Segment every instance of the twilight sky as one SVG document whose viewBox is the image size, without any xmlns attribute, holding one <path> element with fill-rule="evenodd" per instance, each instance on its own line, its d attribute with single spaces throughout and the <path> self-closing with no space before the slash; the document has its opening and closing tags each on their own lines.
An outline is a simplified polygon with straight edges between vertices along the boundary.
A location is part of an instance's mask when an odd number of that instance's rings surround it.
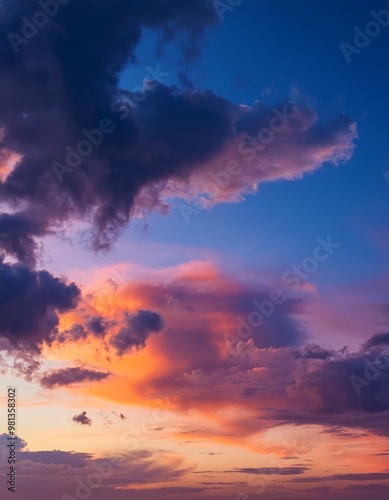
<svg viewBox="0 0 389 500">
<path fill-rule="evenodd" d="M 382 499 L 389 488 L 389 298 L 388 294 L 389 204 L 388 92 L 389 2 L 377 0 L 0 0 L 0 430 L 1 498 L 67 500 L 192 500 L 325 499 L 365 500 L 371 493 Z M 7 491 L 7 386 L 17 387 L 17 444 L 16 493 Z"/>
</svg>

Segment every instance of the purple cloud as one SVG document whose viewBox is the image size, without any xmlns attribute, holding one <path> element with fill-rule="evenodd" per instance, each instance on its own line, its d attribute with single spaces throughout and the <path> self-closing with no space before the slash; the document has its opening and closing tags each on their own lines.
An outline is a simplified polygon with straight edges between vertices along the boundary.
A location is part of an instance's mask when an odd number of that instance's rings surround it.
<svg viewBox="0 0 389 500">
<path fill-rule="evenodd" d="M 90 426 L 92 424 L 92 420 L 87 416 L 86 411 L 83 411 L 82 413 L 73 416 L 72 419 L 75 423 L 77 423 L 81 425 L 86 425 Z"/>
<path fill-rule="evenodd" d="M 52 388 L 56 386 L 67 386 L 79 383 L 96 381 L 100 381 L 105 379 L 112 374 L 109 372 L 104 372 L 77 367 L 69 368 L 55 370 L 48 372 L 40 378 L 41 385 L 45 388 Z"/>
<path fill-rule="evenodd" d="M 0 260 L 0 339 L 4 344 L 4 348 L 11 349 L 21 349 L 33 351 L 38 353 L 44 343 L 50 345 L 58 333 L 57 328 L 59 321 L 58 314 L 66 312 L 75 308 L 80 296 L 80 290 L 74 283 L 68 284 L 62 279 L 54 277 L 48 271 L 34 271 L 22 265 L 5 263 Z"/>
<path fill-rule="evenodd" d="M 145 347 L 147 339 L 152 333 L 162 331 L 164 324 L 162 317 L 156 312 L 145 310 L 140 310 L 133 314 L 125 313 L 125 318 L 126 326 L 121 329 L 117 334 L 112 336 L 109 341 L 110 345 L 114 348 L 119 356 L 134 348 L 137 349 L 142 349 Z"/>
</svg>

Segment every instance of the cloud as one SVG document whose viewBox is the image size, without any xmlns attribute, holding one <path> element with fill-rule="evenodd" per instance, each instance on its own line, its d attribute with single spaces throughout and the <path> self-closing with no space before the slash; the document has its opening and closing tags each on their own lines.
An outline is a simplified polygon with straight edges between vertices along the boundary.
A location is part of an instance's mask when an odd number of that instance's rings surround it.
<svg viewBox="0 0 389 500">
<path fill-rule="evenodd" d="M 135 196 L 140 187 L 184 169 L 182 159 L 187 160 L 181 143 L 181 158 L 172 151 L 159 160 L 158 135 L 167 128 L 158 121 L 169 117 L 169 111 L 181 121 L 174 127 L 178 132 L 181 122 L 187 132 L 198 133 L 199 157 L 210 154 L 222 140 L 223 136 L 207 141 L 206 131 L 219 123 L 219 128 L 227 129 L 224 112 L 216 105 L 226 106 L 222 99 L 212 98 L 210 107 L 200 95 L 200 102 L 184 96 L 175 96 L 168 90 L 155 101 L 150 89 L 149 112 L 140 121 L 128 105 L 129 100 L 136 105 L 136 95 L 120 89 L 118 85 L 120 73 L 130 61 L 135 62 L 135 51 L 144 30 L 150 28 L 159 35 L 160 48 L 171 40 L 177 40 L 186 60 L 197 53 L 197 42 L 205 28 L 217 22 L 217 12 L 207 0 L 162 2 L 151 0 L 117 1 L 113 10 L 109 0 L 76 2 L 61 7 L 57 15 L 29 43 L 14 50 L 8 36 L 10 32 L 20 34 L 24 16 L 30 19 L 38 7 L 34 0 L 6 0 L 1 4 L 0 45 L 0 62 L 2 69 L 0 107 L 1 153 L 18 155 L 20 160 L 0 185 L 3 201 L 27 203 L 29 213 L 40 218 L 46 228 L 54 221 L 62 222 L 73 217 L 92 216 L 96 233 L 96 245 L 104 245 L 106 234 L 113 234 L 128 221 Z M 60 184 L 51 167 L 53 161 L 65 162 L 66 146 L 75 145 L 83 139 L 82 130 L 93 130 L 104 119 L 113 119 L 116 127 L 115 136 L 108 136 L 91 157 L 84 160 L 82 167 Z M 29 240 L 35 231 L 26 226 L 24 239 L 29 249 L 33 246 Z M 125 101 L 129 118 L 120 120 L 120 101 Z M 153 127 L 148 127 L 148 119 L 156 114 Z M 197 124 L 203 123 L 206 128 L 203 134 Z M 191 116 L 195 119 L 189 131 L 188 124 Z"/>
<path fill-rule="evenodd" d="M 72 419 L 75 423 L 79 423 L 81 425 L 86 425 L 90 426 L 92 424 L 92 420 L 87 416 L 86 411 L 83 411 L 82 413 L 73 416 Z"/>
<path fill-rule="evenodd" d="M 233 469 L 224 472 L 231 473 L 238 473 L 258 475 L 267 475 L 271 474 L 280 475 L 299 475 L 311 470 L 307 467 L 294 467 L 260 468 L 254 468 L 244 467 L 246 468 Z"/>
<path fill-rule="evenodd" d="M 47 234 L 48 229 L 45 225 L 44 220 L 37 217 L 32 217 L 22 212 L 12 214 L 6 213 L 0 214 L 0 233 L 7 234 L 7 237 L 0 239 L 0 249 L 2 248 L 6 254 L 16 257 L 18 261 L 27 265 L 34 265 L 37 252 L 38 252 L 38 244 L 34 238 Z"/>
<path fill-rule="evenodd" d="M 115 322 L 101 316 L 87 316 L 82 319 L 84 319 L 84 325 L 76 323 L 69 329 L 64 330 L 59 334 L 57 335 L 55 340 L 60 343 L 73 342 L 79 342 L 92 337 L 103 339 L 107 333 L 110 326 L 115 325 Z"/>
<path fill-rule="evenodd" d="M 3 0 L 0 30 L 0 62 L 2 69 L 0 103 L 1 156 L 12 154 L 19 159 L 0 182 L 3 205 L 12 207 L 17 213 L 3 215 L 2 224 L 10 228 L 11 240 L 2 243 L 4 251 L 24 262 L 33 263 L 37 249 L 36 238 L 60 228 L 73 219 L 88 221 L 92 247 L 106 250 L 134 216 L 144 211 L 157 210 L 168 211 L 171 197 L 182 197 L 209 206 L 223 202 L 239 201 L 246 193 L 254 192 L 260 183 L 281 179 L 294 179 L 320 168 L 324 163 L 341 164 L 351 157 L 356 136 L 355 122 L 347 116 L 340 116 L 325 124 L 320 123 L 314 110 L 298 102 L 282 101 L 272 109 L 256 101 L 252 106 L 238 105 L 207 90 L 197 90 L 193 87 L 142 82 L 144 90 L 129 91 L 119 86 L 121 73 L 128 65 L 137 63 L 136 50 L 145 30 L 152 29 L 159 37 L 159 49 L 172 41 L 178 43 L 186 59 L 198 53 L 198 41 L 205 29 L 218 21 L 216 9 L 209 0 L 180 0 L 156 2 L 152 0 L 117 1 L 113 10 L 110 1 L 87 0 L 62 6 L 54 19 L 31 40 L 15 52 L 7 36 L 11 32 L 20 33 L 22 16 L 30 17 L 36 12 L 36 1 Z M 90 131 L 98 129 L 103 120 L 109 120 L 111 132 L 104 135 L 100 144 L 83 157 L 74 152 Z M 54 161 L 65 164 L 67 155 L 78 168 L 67 167 L 60 183 L 52 167 Z M 264 149 L 257 136 L 272 123 L 278 130 Z M 237 176 L 219 172 L 232 160 L 238 162 L 241 173 Z"/>
<path fill-rule="evenodd" d="M 364 350 L 368 350 L 368 349 L 383 345 L 389 345 L 389 332 L 385 333 L 379 333 L 372 336 L 363 346 Z"/>
<path fill-rule="evenodd" d="M 104 337 L 107 332 L 107 328 L 109 327 L 109 322 L 108 322 L 101 316 L 92 316 L 87 319 L 86 326 L 91 333 L 97 337 Z"/>
<path fill-rule="evenodd" d="M 61 333 L 57 335 L 55 340 L 60 343 L 63 343 L 67 341 L 72 341 L 77 342 L 81 340 L 85 340 L 87 337 L 87 332 L 84 327 L 83 325 L 77 324 L 73 324 L 71 328 L 67 330 L 62 331 Z"/>
<path fill-rule="evenodd" d="M 36 354 L 27 351 L 27 352 L 20 351 L 14 358 L 13 367 L 17 374 L 21 375 L 28 381 L 33 380 L 41 367 L 41 363 Z"/>
<path fill-rule="evenodd" d="M 377 357 L 360 353 L 338 356 L 334 359 L 322 361 L 315 367 L 300 366 L 300 371 L 296 373 L 295 383 L 288 388 L 288 395 L 297 401 L 313 415 L 340 414 L 356 410 L 368 413 L 378 413 L 389 409 L 389 397 L 385 396 L 385 388 L 389 382 L 389 358 L 386 354 L 386 369 L 378 369 L 374 364 Z M 353 381 L 353 377 L 358 377 L 357 381 L 364 380 L 364 384 L 358 388 L 357 384 Z"/>
<path fill-rule="evenodd" d="M 52 388 L 56 386 L 67 386 L 79 383 L 104 380 L 112 374 L 109 372 L 104 372 L 77 367 L 68 368 L 55 370 L 45 373 L 40 379 L 41 385 L 45 388 Z"/>
<path fill-rule="evenodd" d="M 181 455 L 156 451 L 141 450 L 113 455 L 97 457 L 89 453 L 54 450 L 28 451 L 26 443 L 21 440 L 18 456 L 18 497 L 22 500 L 41 498 L 45 494 L 51 498 L 55 498 L 65 494 L 77 497 L 76 489 L 80 484 L 92 486 L 93 496 L 100 500 L 108 497 L 117 500 L 172 500 L 177 497 L 196 498 L 206 490 L 210 498 L 232 500 L 243 489 L 250 495 L 261 483 L 229 480 L 219 481 L 196 482 L 196 487 L 180 486 L 178 481 L 191 478 L 190 473 L 203 474 L 207 472 L 213 475 L 218 473 L 242 476 L 248 475 L 266 478 L 273 474 L 281 480 L 281 475 L 285 475 L 283 486 L 278 480 L 277 485 L 267 481 L 266 493 L 273 497 L 297 500 L 299 498 L 325 498 L 329 497 L 362 500 L 370 490 L 382 495 L 387 487 L 388 472 L 369 472 L 308 476 L 302 475 L 310 469 L 305 466 L 294 466 L 283 468 L 262 468 L 244 467 L 225 471 L 215 470 L 202 471 L 196 470 L 194 464 L 186 463 Z M 353 483 L 336 490 L 330 483 L 342 485 L 347 481 Z M 5 434 L 0 437 L 0 445 L 7 442 Z M 309 488 L 310 483 L 317 483 L 323 487 Z M 41 478 L 49 476 L 52 480 L 44 482 Z M 98 475 L 102 481 L 95 480 Z M 139 485 L 142 489 L 135 489 Z M 151 488 L 154 483 L 157 487 Z"/>
<path fill-rule="evenodd" d="M 58 314 L 72 310 L 76 307 L 80 296 L 80 289 L 73 283 L 68 284 L 62 279 L 54 277 L 47 271 L 34 271 L 20 264 L 8 264 L 0 261 L 0 339 L 2 343 L 2 347 L 11 350 L 22 349 L 39 353 L 44 343 L 50 345 L 56 336 L 59 321 Z"/>
<path fill-rule="evenodd" d="M 16 443 L 16 451 L 20 451 L 27 447 L 27 445 L 26 441 L 17 436 L 15 437 Z M 7 448 L 7 444 L 9 444 L 9 435 L 5 433 L 1 433 L 3 434 L 0 434 L 0 448 Z"/>
<path fill-rule="evenodd" d="M 294 482 L 318 482 L 343 481 L 372 481 L 389 480 L 389 474 L 384 472 L 372 472 L 368 473 L 353 473 L 330 475 L 331 476 L 313 477 L 297 478 L 292 481 Z"/>
<path fill-rule="evenodd" d="M 111 491 L 115 494 L 115 488 L 121 489 L 133 485 L 140 485 L 156 483 L 171 483 L 185 476 L 193 470 L 193 465 L 184 462 L 183 457 L 177 454 L 156 451 L 140 450 L 102 456 L 98 457 L 91 453 L 77 452 L 69 452 L 61 450 L 50 450 L 28 451 L 25 441 L 17 440 L 18 458 L 19 489 L 27 484 L 38 487 L 40 478 L 50 476 L 51 480 L 45 487 L 53 487 L 62 494 L 66 492 L 72 496 L 77 486 L 82 481 L 86 481 L 91 474 L 99 474 L 101 478 L 101 485 L 105 491 Z M 188 491 L 200 491 L 196 489 L 169 486 L 165 488 L 165 493 L 178 493 Z M 87 414 L 83 411 L 80 415 L 76 415 L 77 421 L 89 426 Z M 7 444 L 7 435 L 3 433 L 0 437 L 0 447 Z M 22 495 L 21 498 L 29 498 Z M 56 498 L 53 494 L 50 498 Z"/>
<path fill-rule="evenodd" d="M 115 349 L 117 354 L 121 356 L 131 349 L 142 349 L 145 347 L 147 338 L 154 332 L 162 331 L 164 324 L 162 317 L 158 313 L 146 310 L 140 310 L 133 314 L 125 313 L 125 320 L 126 326 L 121 329 L 118 333 L 112 336 L 109 340 L 110 345 Z"/>
<path fill-rule="evenodd" d="M 349 160 L 355 147 L 354 140 L 357 136 L 356 125 L 350 117 L 343 115 L 326 123 L 320 123 L 315 110 L 295 101 L 287 100 L 270 107 L 258 102 L 251 106 L 242 105 L 236 110 L 233 123 L 234 137 L 225 143 L 224 147 L 210 159 L 191 172 L 189 179 L 171 180 L 163 192 L 167 196 L 179 196 L 207 208 L 220 203 L 228 203 L 241 201 L 245 195 L 255 193 L 263 183 L 279 180 L 292 180 L 302 178 L 304 174 L 315 171 L 328 163 L 337 166 Z"/>
<path fill-rule="evenodd" d="M 302 350 L 296 352 L 296 357 L 306 359 L 323 359 L 321 360 L 327 359 L 333 356 L 335 353 L 322 348 L 319 346 L 315 344 L 305 346 Z"/>
<path fill-rule="evenodd" d="M 122 421 L 127 420 L 127 418 L 124 414 L 120 413 L 118 414 L 114 411 L 111 412 L 116 416 Z"/>
<path fill-rule="evenodd" d="M 19 458 L 24 461 L 28 460 L 35 463 L 50 465 L 50 464 L 57 465 L 66 465 L 75 468 L 84 468 L 92 458 L 94 456 L 89 453 L 69 452 L 58 450 L 54 450 L 52 451 L 23 451 L 22 455 L 19 455 Z"/>
<path fill-rule="evenodd" d="M 361 429 L 380 435 L 386 435 L 388 431 L 385 419 L 389 411 L 385 390 L 389 370 L 378 370 L 379 376 L 361 387 L 361 394 L 357 393 L 350 377 L 365 377 L 366 364 L 374 362 L 377 356 L 386 352 L 384 343 L 376 346 L 373 352 L 351 352 L 346 348 L 334 350 L 310 342 L 303 325 L 312 300 L 312 292 L 299 293 L 285 292 L 285 301 L 277 306 L 272 314 L 246 338 L 238 337 L 239 318 L 247 318 L 254 309 L 254 303 L 266 300 L 273 289 L 269 284 L 263 286 L 260 274 L 247 283 L 223 273 L 214 265 L 202 262 L 193 262 L 150 274 L 145 272 L 143 280 L 133 279 L 119 290 L 115 291 L 99 286 L 90 306 L 94 316 L 104 317 L 105 303 L 109 304 L 110 321 L 119 322 L 124 306 L 132 306 L 124 316 L 125 323 L 118 332 L 109 333 L 106 343 L 120 355 L 132 349 L 138 349 L 137 361 L 139 370 L 137 379 L 131 381 L 130 393 L 126 378 L 106 382 L 99 390 L 103 397 L 110 397 L 113 392 L 117 402 L 128 403 L 135 397 L 149 402 L 157 397 L 171 397 L 175 410 L 179 412 L 193 408 L 212 419 L 216 418 L 219 431 L 203 427 L 197 438 L 210 439 L 225 439 L 252 447 L 250 437 L 273 427 L 287 424 L 298 425 L 316 425 L 324 428 Z M 221 410 L 231 407 L 232 402 L 241 412 L 242 418 L 212 416 L 212 409 L 216 403 Z M 128 374 L 128 366 L 125 360 L 117 360 L 119 373 Z M 151 331 L 162 327 L 162 318 L 166 327 L 162 335 L 150 335 Z"/>
</svg>

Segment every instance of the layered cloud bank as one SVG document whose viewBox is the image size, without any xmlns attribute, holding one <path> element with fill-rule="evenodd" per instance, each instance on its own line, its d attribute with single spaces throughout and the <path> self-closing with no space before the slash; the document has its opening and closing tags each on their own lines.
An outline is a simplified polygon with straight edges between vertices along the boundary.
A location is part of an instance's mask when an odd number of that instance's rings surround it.
<svg viewBox="0 0 389 500">
<path fill-rule="evenodd" d="M 28 355 L 45 345 L 50 349 L 46 353 L 69 364 L 62 368 L 41 373 L 39 364 L 32 366 L 29 375 L 51 390 L 63 387 L 89 390 L 94 385 L 94 394 L 128 405 L 135 399 L 144 401 L 147 406 L 160 397 L 170 397 L 177 412 L 198 411 L 211 421 L 216 418 L 220 429 L 216 433 L 206 426 L 198 431 L 198 437 L 222 439 L 253 448 L 252 438 L 273 427 L 287 424 L 362 429 L 377 435 L 388 435 L 389 400 L 386 389 L 389 373 L 389 341 L 387 333 L 373 334 L 352 353 L 347 347 L 337 350 L 321 347 L 306 328 L 305 320 L 318 299 L 315 289 L 282 290 L 271 311 L 268 306 L 273 289 L 265 284 L 250 285 L 223 273 L 210 264 L 196 262 L 161 273 L 148 281 L 133 281 L 119 289 L 101 283 L 83 299 L 81 306 L 75 306 L 62 315 L 60 323 L 41 338 L 33 328 L 19 339 L 19 351 Z M 3 322 L 13 323 L 12 310 L 3 312 Z M 84 362 L 83 366 L 73 366 L 74 352 Z M 221 412 L 217 417 L 214 412 L 215 403 Z M 233 409 L 229 418 L 220 415 Z M 13 337 L 22 334 L 15 329 Z"/>
</svg>

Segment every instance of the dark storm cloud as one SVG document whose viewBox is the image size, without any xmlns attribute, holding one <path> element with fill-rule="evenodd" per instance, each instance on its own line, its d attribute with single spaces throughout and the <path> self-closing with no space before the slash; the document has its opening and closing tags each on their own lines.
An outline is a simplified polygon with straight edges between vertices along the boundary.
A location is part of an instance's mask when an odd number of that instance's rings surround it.
<svg viewBox="0 0 389 500">
<path fill-rule="evenodd" d="M 227 102 L 209 93 L 183 95 L 162 87 L 150 91 L 135 113 L 126 105 L 127 118 L 121 117 L 120 102 L 129 98 L 137 105 L 135 97 L 118 88 L 119 75 L 129 61 L 135 61 L 135 50 L 144 27 L 159 31 L 161 41 L 178 40 L 187 58 L 196 52 L 197 41 L 204 28 L 217 22 L 216 12 L 209 0 L 162 0 L 118 0 L 113 4 L 108 0 L 73 1 L 61 6 L 57 15 L 26 44 L 21 45 L 16 54 L 7 36 L 11 33 L 20 34 L 23 27 L 23 16 L 30 20 L 39 7 L 33 0 L 5 0 L 1 5 L 0 28 L 0 150 L 13 151 L 22 156 L 20 163 L 0 186 L 2 198 L 13 206 L 21 201 L 41 217 L 39 232 L 33 224 L 24 226 L 24 234 L 6 250 L 24 257 L 24 253 L 31 254 L 34 245 L 31 239 L 54 221 L 62 222 L 72 217 L 91 216 L 94 221 L 96 246 L 108 245 L 111 236 L 127 223 L 135 198 L 142 186 L 176 174 L 181 175 L 190 164 L 214 153 L 229 135 L 229 111 L 231 107 Z M 60 184 L 51 167 L 53 161 L 65 162 L 66 146 L 75 146 L 84 138 L 82 131 L 96 128 L 102 119 L 112 119 L 116 134 L 105 136 L 103 142 L 72 175 L 66 175 Z"/>
<path fill-rule="evenodd" d="M 5 204 L 16 211 L 22 207 L 30 213 L 33 220 L 7 222 L 16 227 L 9 243 L 2 244 L 5 251 L 24 261 L 32 261 L 36 246 L 34 239 L 72 219 L 83 219 L 91 223 L 90 235 L 94 249 L 108 248 L 138 209 L 165 208 L 166 192 L 177 193 L 167 181 L 190 183 L 196 195 L 205 189 L 192 178 L 194 173 L 208 177 L 201 168 L 224 153 L 228 144 L 237 155 L 235 141 L 241 133 L 253 134 L 274 118 L 272 109 L 255 104 L 251 113 L 209 91 L 196 90 L 189 85 L 167 87 L 158 75 L 167 73 L 166 69 L 156 68 L 153 82 L 146 79 L 132 92 L 119 88 L 120 74 L 129 63 L 137 63 L 136 48 L 145 29 L 150 28 L 159 34 L 160 48 L 172 41 L 181 48 L 186 60 L 197 53 L 197 42 L 205 28 L 218 22 L 217 11 L 209 0 L 115 0 L 96 0 L 72 1 L 60 7 L 57 14 L 26 43 L 13 50 L 8 34 L 21 32 L 25 18 L 31 19 L 38 6 L 33 0 L 4 0 L 0 9 L 0 158 L 7 158 L 8 151 L 22 158 L 0 182 L 0 193 Z M 278 163 L 293 164 L 293 168 L 279 169 L 281 177 L 293 178 L 318 167 L 324 162 L 350 157 L 355 130 L 351 130 L 351 120 L 347 117 L 335 120 L 332 124 L 307 132 L 316 119 L 315 112 L 305 107 L 281 102 L 278 107 L 278 121 L 283 112 L 298 111 L 287 132 L 279 133 L 273 147 L 282 153 Z M 248 177 L 231 186 L 233 197 L 244 192 L 259 180 L 274 180 L 274 162 L 257 158 L 266 166 L 261 174 L 253 167 L 246 172 Z M 75 157 L 74 151 L 93 128 L 96 145 L 83 157 Z M 54 161 L 66 166 L 63 175 L 51 169 Z M 290 137 L 280 150 L 276 141 Z M 72 158 L 74 169 L 64 164 Z M 304 169 L 299 168 L 306 155 Z"/>
<path fill-rule="evenodd" d="M 20 262 L 29 265 L 33 264 L 35 260 L 35 255 L 37 251 L 37 244 L 33 237 L 43 236 L 47 232 L 47 228 L 40 218 L 34 217 L 22 212 L 12 214 L 6 213 L 0 214 L 0 233 L 4 233 L 8 237 L 0 239 L 0 248 L 10 255 L 17 258 Z"/>
<path fill-rule="evenodd" d="M 368 350 L 368 349 L 383 345 L 389 345 L 389 332 L 385 333 L 379 333 L 372 336 L 363 346 L 364 350 Z"/>
<path fill-rule="evenodd" d="M 93 381 L 100 381 L 105 379 L 111 374 L 108 372 L 104 372 L 77 367 L 70 368 L 60 369 L 48 372 L 41 377 L 40 381 L 42 386 L 46 388 L 52 388 L 56 386 L 67 386 L 78 383 Z"/>
<path fill-rule="evenodd" d="M 133 314 L 125 313 L 126 326 L 121 329 L 118 333 L 110 338 L 110 344 L 116 351 L 119 356 L 121 356 L 126 352 L 134 348 L 141 349 L 145 347 L 147 338 L 154 332 L 157 332 L 163 329 L 164 325 L 162 317 L 156 312 L 145 310 L 140 310 Z"/>
<path fill-rule="evenodd" d="M 73 415 L 72 419 L 75 423 L 79 423 L 81 425 L 86 425 L 90 426 L 92 424 L 92 420 L 87 416 L 86 411 L 84 411 L 77 415 Z"/>
<path fill-rule="evenodd" d="M 46 271 L 34 271 L 22 265 L 5 263 L 0 260 L 0 337 L 9 349 L 22 349 L 40 352 L 43 343 L 51 344 L 55 337 L 59 320 L 58 313 L 63 313 L 76 307 L 81 292 L 74 283 L 68 284 L 63 280 L 55 277 Z"/>
</svg>

